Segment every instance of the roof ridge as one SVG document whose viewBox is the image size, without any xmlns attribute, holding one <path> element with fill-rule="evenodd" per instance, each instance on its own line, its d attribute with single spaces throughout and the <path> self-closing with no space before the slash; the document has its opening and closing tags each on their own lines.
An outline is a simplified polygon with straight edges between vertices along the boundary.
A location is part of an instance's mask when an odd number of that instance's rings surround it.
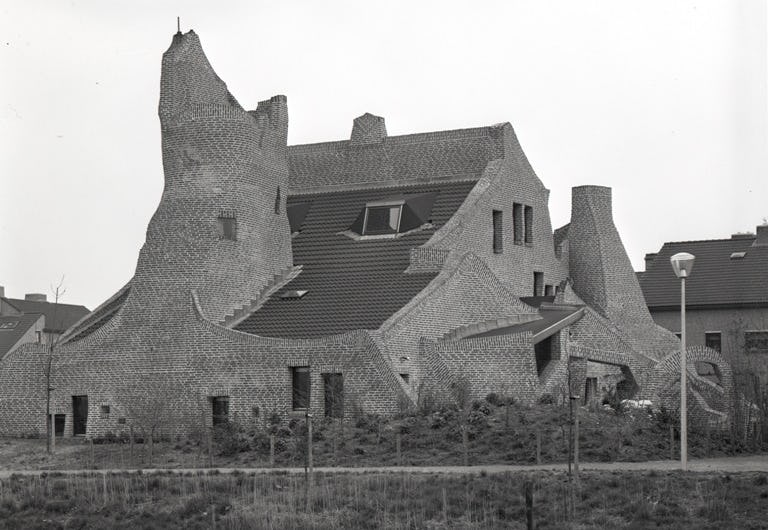
<svg viewBox="0 0 768 530">
<path fill-rule="evenodd" d="M 731 241 L 750 241 L 756 239 L 756 235 L 752 234 L 751 237 L 746 237 L 751 234 L 744 234 L 743 237 L 735 238 L 731 237 L 727 238 L 709 239 L 692 240 L 670 241 L 664 242 L 661 247 L 672 244 L 693 243 L 720 242 Z"/>
<path fill-rule="evenodd" d="M 492 124 L 492 125 L 444 130 L 430 131 L 397 135 L 386 136 L 384 142 L 398 144 L 405 144 L 418 143 L 418 141 L 477 138 L 487 136 L 492 129 L 500 128 L 505 124 Z M 288 147 L 288 151 L 307 152 L 322 150 L 322 148 L 335 146 L 340 147 L 349 144 L 349 139 L 337 140 L 290 145 Z"/>
</svg>

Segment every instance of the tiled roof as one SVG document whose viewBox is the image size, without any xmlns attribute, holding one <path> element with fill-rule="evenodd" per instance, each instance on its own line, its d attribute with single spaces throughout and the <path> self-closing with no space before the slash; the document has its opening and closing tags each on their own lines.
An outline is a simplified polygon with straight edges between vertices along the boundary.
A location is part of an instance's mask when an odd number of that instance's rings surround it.
<svg viewBox="0 0 768 530">
<path fill-rule="evenodd" d="M 546 330 L 551 331 L 540 336 L 539 340 L 544 339 L 571 322 L 574 319 L 580 318 L 581 314 L 575 315 L 582 311 L 582 307 L 549 305 L 539 307 L 539 313 L 542 318 L 537 320 L 494 329 L 474 335 L 472 338 L 498 336 L 524 332 L 529 330 L 534 336 L 540 334 Z"/>
<path fill-rule="evenodd" d="M 686 303 L 688 307 L 703 306 L 768 306 L 768 245 L 753 246 L 755 237 L 741 237 L 729 239 L 665 243 L 645 272 L 639 278 L 646 302 L 651 309 L 680 308 L 680 280 L 675 276 L 670 263 L 670 257 L 679 252 L 688 252 L 696 257 L 692 273 L 686 281 Z M 734 252 L 746 252 L 742 259 L 730 259 Z"/>
<path fill-rule="evenodd" d="M 410 249 L 422 245 L 454 214 L 474 185 L 474 182 L 447 182 L 438 184 L 300 195 L 288 199 L 289 204 L 312 202 L 300 233 L 292 239 L 294 263 L 303 266 L 302 272 L 274 295 L 255 313 L 236 326 L 238 330 L 270 337 L 313 338 L 360 329 L 377 329 L 390 316 L 405 305 L 435 277 L 437 273 L 403 274 L 409 263 Z M 431 214 L 432 228 L 419 230 L 395 239 L 356 240 L 340 233 L 348 229 L 368 202 L 385 199 L 401 194 L 415 194 L 438 192 Z M 307 294 L 298 299 L 281 299 L 282 292 L 307 290 Z"/>
<path fill-rule="evenodd" d="M 66 342 L 80 340 L 94 332 L 108 322 L 117 312 L 125 301 L 131 289 L 125 286 L 123 289 L 114 295 L 111 300 L 108 300 L 95 310 L 74 329 L 69 332 L 65 338 Z"/>
<path fill-rule="evenodd" d="M 379 185 L 411 183 L 415 184 L 440 180 L 478 179 L 490 161 L 503 157 L 503 139 L 504 131 L 502 126 L 491 126 L 471 129 L 466 129 L 385 137 L 382 142 L 360 146 L 350 145 L 349 141 L 341 141 L 288 146 L 288 156 L 291 190 L 312 190 L 319 187 L 340 186 Z"/>
<path fill-rule="evenodd" d="M 41 316 L 41 314 L 26 313 L 19 316 L 0 316 L 0 357 L 6 354 L 24 335 L 35 323 Z M 12 324 L 12 328 L 2 329 L 4 324 Z"/>
<path fill-rule="evenodd" d="M 5 300 L 22 313 L 41 313 L 45 315 L 45 327 L 46 331 L 60 332 L 64 331 L 90 312 L 86 307 L 80 305 L 76 305 L 48 302 L 26 300 L 5 298 Z"/>
</svg>

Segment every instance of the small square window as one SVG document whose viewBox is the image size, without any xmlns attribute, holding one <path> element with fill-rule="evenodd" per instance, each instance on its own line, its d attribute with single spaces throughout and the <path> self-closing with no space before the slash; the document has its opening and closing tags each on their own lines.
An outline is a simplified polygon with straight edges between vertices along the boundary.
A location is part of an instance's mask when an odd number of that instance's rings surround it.
<svg viewBox="0 0 768 530">
<path fill-rule="evenodd" d="M 705 343 L 706 347 L 711 348 L 715 350 L 719 353 L 721 352 L 721 332 L 705 332 Z"/>
<path fill-rule="evenodd" d="M 545 285 L 544 290 L 544 295 L 547 296 L 552 296 L 556 293 L 554 293 L 554 289 L 552 285 Z"/>
<path fill-rule="evenodd" d="M 230 240 L 234 241 L 237 240 L 237 220 L 233 217 L 218 217 L 218 232 L 220 239 Z"/>
<path fill-rule="evenodd" d="M 371 206 L 367 207 L 363 231 L 363 235 L 396 234 L 399 229 L 402 207 L 402 205 L 394 205 L 392 206 Z"/>
<path fill-rule="evenodd" d="M 100 409 L 102 414 L 110 414 L 110 405 L 101 405 Z"/>
<path fill-rule="evenodd" d="M 122 425 L 125 424 L 126 424 L 126 418 L 122 417 L 117 420 L 117 423 Z"/>
<path fill-rule="evenodd" d="M 402 373 L 400 374 L 399 374 L 402 380 L 407 384 L 409 384 L 410 377 L 408 373 Z"/>
</svg>

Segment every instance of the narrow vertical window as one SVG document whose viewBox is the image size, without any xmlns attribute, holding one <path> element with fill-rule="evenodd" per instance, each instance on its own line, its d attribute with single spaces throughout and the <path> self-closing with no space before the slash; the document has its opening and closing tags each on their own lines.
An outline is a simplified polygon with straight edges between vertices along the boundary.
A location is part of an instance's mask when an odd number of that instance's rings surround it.
<svg viewBox="0 0 768 530">
<path fill-rule="evenodd" d="M 499 210 L 493 210 L 492 214 L 493 234 L 493 253 L 499 254 L 503 252 L 503 212 Z"/>
<path fill-rule="evenodd" d="M 525 244 L 533 244 L 533 208 L 530 206 L 524 206 L 524 220 Z"/>
<path fill-rule="evenodd" d="M 310 376 L 309 367 L 305 366 L 291 368 L 292 378 L 292 406 L 293 410 L 301 410 L 309 408 L 310 398 Z"/>
<path fill-rule="evenodd" d="M 533 296 L 541 296 L 543 288 L 544 276 L 543 272 L 537 271 L 533 273 L 534 275 Z"/>
<path fill-rule="evenodd" d="M 275 214 L 279 214 L 281 210 L 281 190 L 279 186 L 278 185 L 275 200 L 274 208 L 274 212 Z"/>
<path fill-rule="evenodd" d="M 523 205 L 514 202 L 513 207 L 513 221 L 514 243 L 518 245 L 523 244 L 524 232 L 524 226 Z"/>
</svg>

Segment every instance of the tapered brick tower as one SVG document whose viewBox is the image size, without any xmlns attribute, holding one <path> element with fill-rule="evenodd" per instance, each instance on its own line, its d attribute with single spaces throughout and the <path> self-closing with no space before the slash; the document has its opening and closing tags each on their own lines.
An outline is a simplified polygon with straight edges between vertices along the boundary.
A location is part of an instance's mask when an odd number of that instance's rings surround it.
<svg viewBox="0 0 768 530">
<path fill-rule="evenodd" d="M 129 294 L 120 316 L 123 325 L 172 325 L 181 308 L 189 308 L 191 290 L 197 290 L 204 316 L 219 322 L 229 312 L 257 296 L 260 288 L 274 276 L 292 266 L 289 226 L 285 210 L 288 176 L 286 149 L 288 119 L 286 98 L 280 95 L 258 104 L 257 110 L 248 112 L 243 109 L 211 67 L 194 32 L 177 33 L 163 57 L 159 111 L 162 130 L 162 149 L 165 185 L 160 203 L 148 226 L 146 241 L 141 251 Z"/>
</svg>

